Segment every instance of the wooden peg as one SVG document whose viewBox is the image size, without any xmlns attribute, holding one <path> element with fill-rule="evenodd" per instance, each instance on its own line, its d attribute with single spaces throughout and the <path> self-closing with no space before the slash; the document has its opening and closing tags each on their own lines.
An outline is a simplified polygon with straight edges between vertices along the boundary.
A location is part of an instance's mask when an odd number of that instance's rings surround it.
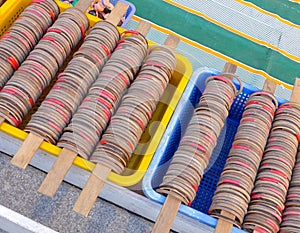
<svg viewBox="0 0 300 233">
<path fill-rule="evenodd" d="M 94 204 L 98 196 L 101 191 L 106 180 L 108 176 L 111 171 L 111 169 L 107 167 L 100 164 L 97 164 L 94 169 L 85 186 L 82 191 L 73 208 L 74 211 L 81 214 L 87 217 Z"/>
<path fill-rule="evenodd" d="M 71 167 L 77 155 L 77 153 L 73 151 L 63 148 L 57 159 L 41 185 L 38 190 L 40 193 L 52 198 L 54 196 L 63 180 L 67 173 Z"/>
<path fill-rule="evenodd" d="M 21 147 L 12 159 L 11 162 L 14 165 L 20 168 L 21 168 L 25 169 L 33 157 L 36 152 L 39 148 L 44 139 L 39 136 L 38 136 L 33 133 L 29 133 L 27 137 Z"/>
<path fill-rule="evenodd" d="M 38 191 L 39 192 L 47 196 L 52 197 L 54 196 L 63 180 L 67 173 L 70 169 L 77 155 L 77 153 L 72 151 L 65 148 L 64 147 L 57 159 L 41 185 Z M 146 36 L 149 31 L 151 27 L 151 24 L 145 21 L 141 21 L 137 27 L 136 31 L 140 32 L 142 35 Z"/>
<path fill-rule="evenodd" d="M 296 78 L 293 89 L 292 94 L 290 100 L 290 102 L 293 102 L 300 103 L 300 78 Z"/>
<path fill-rule="evenodd" d="M 217 225 L 215 229 L 214 233 L 230 233 L 232 229 L 233 225 L 231 222 L 224 220 L 226 219 L 220 218 L 218 221 Z M 236 217 L 232 214 L 226 211 L 222 210 L 221 213 L 221 215 L 229 219 L 234 220 L 235 218 Z"/>
<path fill-rule="evenodd" d="M 152 231 L 152 233 L 168 233 L 170 230 L 176 217 L 178 211 L 181 204 L 181 201 L 169 194 L 166 198 L 166 199 L 162 208 L 157 218 L 153 228 Z"/>
<path fill-rule="evenodd" d="M 76 5 L 75 7 L 80 10 L 84 13 L 85 13 L 93 1 L 94 0 L 80 0 Z"/>
<path fill-rule="evenodd" d="M 126 3 L 119 1 L 116 5 L 115 7 L 109 15 L 107 19 L 105 20 L 111 23 L 116 26 L 118 25 L 122 18 L 126 13 L 129 6 Z"/>
<path fill-rule="evenodd" d="M 0 126 L 4 121 L 5 123 L 5 118 L 1 117 L 0 118 Z"/>
<path fill-rule="evenodd" d="M 230 73 L 235 74 L 237 69 L 237 66 L 232 64 L 228 62 L 227 62 L 224 67 L 222 72 L 225 73 Z"/>
<path fill-rule="evenodd" d="M 266 79 L 264 83 L 263 89 L 262 90 L 266 91 L 272 94 L 274 94 L 276 90 L 276 83 L 273 82 L 273 81 Z"/>
<path fill-rule="evenodd" d="M 164 45 L 172 49 L 176 49 L 176 48 L 178 45 L 180 41 L 180 39 L 179 38 L 175 36 L 170 34 L 167 38 L 165 42 L 164 41 Z"/>
</svg>

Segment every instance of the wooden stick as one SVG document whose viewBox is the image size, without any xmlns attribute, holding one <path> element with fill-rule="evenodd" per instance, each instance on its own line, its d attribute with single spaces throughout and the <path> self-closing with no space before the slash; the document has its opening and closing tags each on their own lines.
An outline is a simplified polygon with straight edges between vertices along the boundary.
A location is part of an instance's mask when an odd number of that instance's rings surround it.
<svg viewBox="0 0 300 233">
<path fill-rule="evenodd" d="M 58 158 L 51 169 L 40 187 L 38 191 L 39 192 L 47 196 L 52 197 L 54 196 L 63 180 L 67 173 L 70 169 L 77 155 L 78 154 L 74 152 L 65 148 L 64 147 L 61 153 L 60 153 Z M 136 30 L 142 34 L 142 35 L 146 36 L 149 31 L 151 27 L 151 24 L 145 21 L 141 21 L 138 25 Z"/>
<path fill-rule="evenodd" d="M 0 126 L 4 121 L 5 123 L 5 118 L 1 117 L 0 118 Z"/>
<path fill-rule="evenodd" d="M 80 10 L 81 10 L 84 14 L 90 6 L 93 1 L 91 0 L 80 0 L 76 5 L 75 7 Z"/>
<path fill-rule="evenodd" d="M 85 216 L 87 216 L 88 215 L 102 188 L 108 176 L 111 171 L 111 169 L 101 164 L 97 164 L 85 186 L 82 191 L 74 206 L 73 210 Z M 171 48 L 175 48 L 177 45 L 179 41 L 173 36 L 169 36 L 165 42 L 165 45 L 167 45 L 171 47 Z M 149 26 L 147 26 L 141 26 L 137 28 L 145 28 Z"/>
<path fill-rule="evenodd" d="M 293 89 L 292 94 L 290 100 L 292 102 L 300 103 L 300 78 L 296 78 Z"/>
<path fill-rule="evenodd" d="M 116 5 L 112 12 L 109 15 L 106 21 L 108 21 L 114 25 L 117 26 L 122 18 L 126 13 L 129 6 L 126 3 L 119 1 Z"/>
<path fill-rule="evenodd" d="M 264 83 L 263 89 L 262 90 L 266 91 L 272 94 L 274 94 L 276 90 L 276 83 L 273 82 L 273 81 L 266 79 Z"/>
<path fill-rule="evenodd" d="M 217 225 L 214 232 L 217 233 L 230 233 L 232 229 L 233 225 L 232 223 L 224 219 L 220 218 L 218 221 Z M 229 219 L 230 219 L 234 220 L 235 218 L 236 217 L 232 214 L 226 211 L 222 210 L 221 213 L 221 215 Z"/>
<path fill-rule="evenodd" d="M 164 41 L 164 45 L 170 48 L 171 49 L 175 50 L 178 45 L 180 41 L 180 39 L 179 38 L 175 36 L 170 34 L 170 36 L 169 34 L 165 42 Z"/>
<path fill-rule="evenodd" d="M 67 173 L 71 167 L 77 155 L 77 153 L 72 151 L 65 148 L 64 147 L 62 151 L 59 155 L 53 166 L 49 172 L 41 185 L 38 190 L 40 193 L 52 198 L 54 196 L 63 180 Z"/>
<path fill-rule="evenodd" d="M 12 159 L 11 162 L 14 165 L 20 168 L 21 168 L 25 169 L 31 160 L 43 141 L 43 138 L 32 133 L 29 133 L 22 146 L 21 147 Z"/>
<path fill-rule="evenodd" d="M 168 195 L 161 210 L 159 214 L 152 230 L 152 233 L 168 233 L 170 230 L 176 217 L 178 211 L 181 204 L 181 201 L 171 195 Z"/>
<path fill-rule="evenodd" d="M 225 73 L 230 73 L 235 74 L 237 69 L 237 66 L 232 64 L 228 62 L 227 61 L 224 67 L 222 72 Z"/>
<path fill-rule="evenodd" d="M 111 171 L 111 169 L 107 167 L 100 164 L 97 164 L 87 182 L 75 204 L 73 208 L 74 211 L 83 215 L 87 217 L 95 202 L 98 196 L 101 191 L 104 184 L 108 176 Z"/>
</svg>

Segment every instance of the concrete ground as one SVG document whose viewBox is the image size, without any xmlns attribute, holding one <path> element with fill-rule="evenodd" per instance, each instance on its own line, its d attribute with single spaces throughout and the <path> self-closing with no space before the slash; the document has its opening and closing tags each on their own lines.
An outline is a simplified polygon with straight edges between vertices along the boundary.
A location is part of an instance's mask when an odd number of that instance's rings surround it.
<svg viewBox="0 0 300 233">
<path fill-rule="evenodd" d="M 72 211 L 73 206 L 79 195 L 81 190 L 67 183 L 63 183 L 54 199 L 49 198 L 38 193 L 37 191 L 41 183 L 45 177 L 45 173 L 30 166 L 24 170 L 15 167 L 10 164 L 11 157 L 0 152 L 0 204 L 17 212 L 58 232 L 81 232 L 91 233 L 95 232 L 100 233 L 119 233 L 123 232 L 130 233 L 140 233 L 150 232 L 152 227 L 153 223 L 145 219 L 104 200 L 98 198 L 89 216 L 86 218 Z M 5 233 L 5 232 L 0 229 L 0 233 Z"/>
</svg>

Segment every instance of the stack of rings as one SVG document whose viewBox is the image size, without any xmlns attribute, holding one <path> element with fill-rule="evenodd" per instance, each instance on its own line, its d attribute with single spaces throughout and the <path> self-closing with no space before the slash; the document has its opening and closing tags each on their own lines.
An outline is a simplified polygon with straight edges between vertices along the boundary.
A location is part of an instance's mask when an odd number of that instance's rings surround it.
<svg viewBox="0 0 300 233">
<path fill-rule="evenodd" d="M 122 99 L 122 101 L 116 113 L 112 118 L 110 123 L 90 159 L 93 162 L 102 164 L 119 174 L 124 170 L 144 130 L 151 118 L 152 114 L 155 110 L 158 102 L 163 94 L 172 75 L 176 65 L 176 58 L 172 50 L 166 47 L 160 46 L 150 48 L 149 55 L 138 76 Z"/>
<path fill-rule="evenodd" d="M 282 222 L 280 226 L 280 233 L 300 232 L 300 224 L 299 226 L 300 218 L 300 205 L 299 201 L 300 195 L 300 178 L 299 180 L 300 174 L 300 148 L 298 148 L 298 152 L 295 166 L 293 170 L 293 173 L 289 188 L 284 210 Z M 300 141 L 300 138 L 297 140 Z"/>
<path fill-rule="evenodd" d="M 46 0 L 42 1 L 38 1 L 34 2 L 30 5 L 22 12 L 20 16 L 14 23 L 10 28 L 2 37 L 0 41 L 0 90 L 2 88 L 12 75 L 14 71 L 18 69 L 20 65 L 25 59 L 30 52 L 53 23 L 56 19 L 59 13 L 59 9 L 55 2 L 51 0 Z"/>
<path fill-rule="evenodd" d="M 108 61 L 97 79 L 90 89 L 87 95 L 72 118 L 70 123 L 64 130 L 63 134 L 58 142 L 58 146 L 72 150 L 81 156 L 87 159 L 93 151 L 103 131 L 106 127 L 111 117 L 114 113 L 122 96 L 130 84 L 135 78 L 147 54 L 148 48 L 147 40 L 140 33 L 133 31 L 127 31 L 122 34 L 117 47 Z"/>
<path fill-rule="evenodd" d="M 199 104 L 194 111 L 193 116 L 189 124 L 177 150 L 174 155 L 168 170 L 163 179 L 162 183 L 157 191 L 160 193 L 168 195 L 170 194 L 182 202 L 186 204 L 190 205 L 196 195 L 196 193 L 205 169 L 207 166 L 216 143 L 228 114 L 230 108 L 236 95 L 240 94 L 239 93 L 232 81 L 232 75 L 226 74 L 222 74 L 219 76 L 215 76 L 209 77 L 206 81 L 206 87 Z M 239 78 L 240 86 L 240 92 L 242 88 L 242 84 Z"/>
<path fill-rule="evenodd" d="M 298 142 L 300 131 L 300 104 L 289 102 L 281 105 L 277 110 L 270 135 L 256 179 L 249 206 L 248 211 L 244 219 L 243 228 L 248 231 L 268 232 L 275 233 L 279 231 L 279 226 L 282 220 L 282 213 L 294 165 L 299 141 Z"/>
<path fill-rule="evenodd" d="M 219 218 L 224 218 L 233 223 L 236 226 L 240 228 L 247 210 L 250 199 L 250 194 L 253 188 L 256 176 L 272 124 L 275 112 L 278 106 L 278 102 L 274 96 L 268 92 L 261 91 L 252 94 L 248 100 L 237 132 L 224 169 L 222 173 L 209 211 L 212 216 Z M 222 209 L 233 215 L 236 219 L 228 219 L 221 214 Z"/>
<path fill-rule="evenodd" d="M 72 50 L 84 36 L 89 24 L 88 20 L 85 14 L 78 9 L 74 8 L 70 8 L 60 14 L 57 20 L 40 41 L 1 91 L 0 94 L 0 116 L 6 119 L 11 124 L 15 126 L 19 126 L 21 122 L 30 109 L 33 107 L 38 98 L 49 84 Z"/>
<path fill-rule="evenodd" d="M 66 125 L 68 124 L 72 115 L 87 93 L 89 88 L 98 76 L 116 45 L 120 36 L 118 31 L 115 26 L 107 22 L 102 21 L 97 23 L 92 29 L 82 45 L 74 55 L 72 60 L 69 63 L 64 72 L 59 75 L 57 81 L 36 113 L 32 115 L 31 119 L 24 130 L 28 132 L 33 132 L 48 141 L 54 144 L 58 139 Z"/>
</svg>

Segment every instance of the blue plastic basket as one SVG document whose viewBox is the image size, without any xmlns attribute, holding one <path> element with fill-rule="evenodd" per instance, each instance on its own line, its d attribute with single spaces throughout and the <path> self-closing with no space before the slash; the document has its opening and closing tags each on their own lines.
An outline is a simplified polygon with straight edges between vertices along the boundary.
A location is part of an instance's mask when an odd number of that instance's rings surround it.
<svg viewBox="0 0 300 233">
<path fill-rule="evenodd" d="M 208 68 L 200 68 L 194 72 L 182 97 L 176 108 L 171 120 L 167 128 L 145 176 L 143 180 L 143 191 L 147 197 L 161 204 L 166 200 L 164 196 L 154 191 L 160 184 L 169 166 L 171 159 L 175 152 L 193 114 L 194 109 L 199 102 L 199 99 L 205 87 L 205 81 L 207 77 L 221 73 L 216 70 Z M 207 169 L 198 189 L 196 198 L 192 203 L 190 207 L 182 204 L 179 210 L 182 213 L 212 227 L 216 226 L 217 220 L 207 214 L 220 176 L 222 172 L 236 132 L 245 107 L 245 104 L 250 94 L 260 89 L 258 89 L 245 83 L 242 93 L 235 99 L 230 111 L 229 116 L 221 133 Z M 232 232 L 237 233 L 245 232 L 237 228 L 233 228 Z M 282 99 L 278 99 L 280 104 L 287 101 Z M 235 81 L 235 85 L 239 88 L 239 84 Z"/>
</svg>

